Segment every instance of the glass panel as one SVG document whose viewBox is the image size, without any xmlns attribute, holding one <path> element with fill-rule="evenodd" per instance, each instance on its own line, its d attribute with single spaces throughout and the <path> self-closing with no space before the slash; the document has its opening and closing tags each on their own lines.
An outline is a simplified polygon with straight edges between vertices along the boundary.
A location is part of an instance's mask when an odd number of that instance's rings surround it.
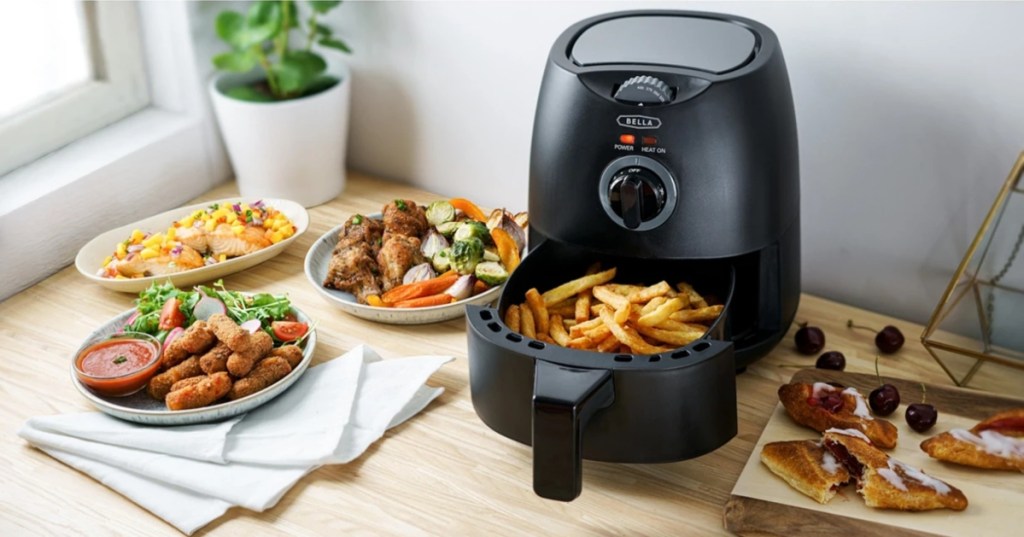
<svg viewBox="0 0 1024 537">
<path fill-rule="evenodd" d="M 0 57 L 0 69 L 4 74 L 4 82 L 0 86 L 0 122 L 9 117 L 91 79 L 92 71 L 86 29 L 86 19 L 82 3 L 76 0 L 53 0 L 44 2 L 14 2 L 5 4 L 4 14 L 0 19 L 0 50 L 5 51 Z"/>
</svg>

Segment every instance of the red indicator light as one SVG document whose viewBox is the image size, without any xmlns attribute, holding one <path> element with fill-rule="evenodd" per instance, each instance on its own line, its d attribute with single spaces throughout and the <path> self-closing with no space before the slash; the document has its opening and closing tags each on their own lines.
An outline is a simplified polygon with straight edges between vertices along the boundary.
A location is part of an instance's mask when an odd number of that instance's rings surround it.
<svg viewBox="0 0 1024 537">
<path fill-rule="evenodd" d="M 655 145 L 658 143 L 658 139 L 656 137 L 652 136 L 643 136 L 642 139 L 642 144 L 645 145 Z"/>
<path fill-rule="evenodd" d="M 631 145 L 635 143 L 636 139 L 635 135 L 629 134 L 623 134 L 618 138 L 622 144 Z"/>
</svg>

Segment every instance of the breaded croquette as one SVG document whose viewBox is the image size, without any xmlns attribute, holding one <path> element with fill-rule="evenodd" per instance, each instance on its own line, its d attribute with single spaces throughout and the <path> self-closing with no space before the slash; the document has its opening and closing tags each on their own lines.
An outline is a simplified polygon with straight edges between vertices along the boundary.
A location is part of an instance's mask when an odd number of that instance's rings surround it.
<svg viewBox="0 0 1024 537">
<path fill-rule="evenodd" d="M 206 322 L 201 320 L 197 321 L 169 344 L 161 360 L 161 366 L 165 369 L 173 367 L 191 355 L 204 353 L 213 346 L 216 341 Z"/>
<path fill-rule="evenodd" d="M 187 359 L 150 379 L 147 389 L 150 396 L 159 401 L 164 401 L 174 383 L 187 378 L 202 375 L 203 373 L 199 365 L 199 359 L 194 356 Z"/>
<path fill-rule="evenodd" d="M 284 346 L 271 350 L 269 356 L 274 356 L 281 357 L 288 361 L 290 367 L 293 369 L 303 360 L 303 350 L 296 345 L 284 345 Z"/>
<path fill-rule="evenodd" d="M 208 376 L 205 375 L 201 375 L 199 376 L 191 377 L 180 380 L 176 382 L 171 386 L 170 391 L 171 392 L 177 391 L 184 388 L 188 386 L 194 385 L 203 380 Z"/>
<path fill-rule="evenodd" d="M 228 357 L 226 366 L 228 371 L 235 377 L 243 377 L 249 374 L 259 359 L 266 355 L 273 347 L 273 339 L 265 331 L 259 330 L 249 336 L 247 344 L 244 350 L 234 352 Z"/>
<path fill-rule="evenodd" d="M 233 320 L 226 315 L 222 314 L 214 314 L 206 321 L 216 338 L 228 346 L 234 352 L 244 352 L 248 347 L 250 334 Z"/>
<path fill-rule="evenodd" d="M 228 394 L 232 386 L 231 377 L 225 372 L 218 372 L 205 378 L 197 383 L 169 393 L 166 398 L 167 407 L 173 411 L 203 407 L 211 404 Z"/>
<path fill-rule="evenodd" d="M 226 366 L 227 360 L 232 352 L 230 348 L 222 342 L 218 342 L 216 345 L 200 358 L 200 366 L 204 373 L 208 374 L 212 374 L 217 372 L 226 371 Z"/>
<path fill-rule="evenodd" d="M 271 356 L 259 362 L 247 376 L 236 381 L 229 392 L 229 399 L 238 399 L 260 391 L 286 376 L 292 369 L 285 358 L 277 356 Z"/>
</svg>

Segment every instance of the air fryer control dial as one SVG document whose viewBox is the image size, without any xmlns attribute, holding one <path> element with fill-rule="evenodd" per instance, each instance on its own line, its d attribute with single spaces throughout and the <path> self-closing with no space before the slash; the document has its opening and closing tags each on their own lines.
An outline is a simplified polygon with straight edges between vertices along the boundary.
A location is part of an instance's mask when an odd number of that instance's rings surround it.
<svg viewBox="0 0 1024 537">
<path fill-rule="evenodd" d="M 622 218 L 622 224 L 629 229 L 636 229 L 644 222 L 654 219 L 664 208 L 666 198 L 665 187 L 658 175 L 646 168 L 635 166 L 622 169 L 612 177 L 609 187 L 608 198 L 612 210 Z"/>
<path fill-rule="evenodd" d="M 613 96 L 617 101 L 640 106 L 663 104 L 669 103 L 672 99 L 672 90 L 666 83 L 656 77 L 648 76 L 634 76 L 621 84 Z"/>
</svg>

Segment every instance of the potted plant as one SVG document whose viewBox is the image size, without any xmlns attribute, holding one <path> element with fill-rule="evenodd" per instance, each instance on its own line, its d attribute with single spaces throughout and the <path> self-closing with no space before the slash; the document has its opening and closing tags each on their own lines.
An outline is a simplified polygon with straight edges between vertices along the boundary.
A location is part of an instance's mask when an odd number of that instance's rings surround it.
<svg viewBox="0 0 1024 537">
<path fill-rule="evenodd" d="M 294 200 L 307 207 L 325 202 L 339 195 L 345 184 L 345 161 L 351 80 L 351 73 L 337 52 L 350 53 L 349 47 L 318 19 L 342 2 L 338 1 L 310 1 L 303 14 L 293 0 L 262 0 L 254 3 L 245 14 L 232 11 L 221 12 L 216 19 L 216 33 L 232 49 L 213 57 L 213 64 L 222 72 L 211 81 L 209 91 L 242 196 L 249 198 L 276 197 Z"/>
</svg>

